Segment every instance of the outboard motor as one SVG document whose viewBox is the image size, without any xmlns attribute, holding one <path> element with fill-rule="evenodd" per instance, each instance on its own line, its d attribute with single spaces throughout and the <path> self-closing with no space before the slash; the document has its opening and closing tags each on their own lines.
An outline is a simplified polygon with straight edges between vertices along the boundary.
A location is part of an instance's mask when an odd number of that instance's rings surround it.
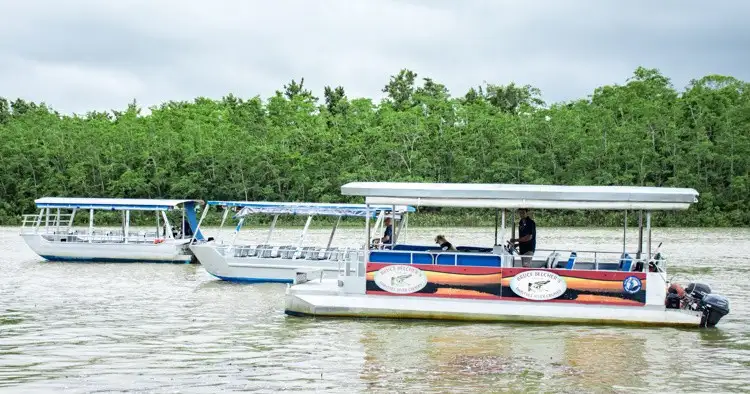
<svg viewBox="0 0 750 394">
<path fill-rule="evenodd" d="M 727 298 L 718 294 L 706 294 L 700 301 L 700 308 L 703 312 L 701 320 L 701 327 L 712 327 L 716 325 L 722 317 L 729 313 L 729 302 Z"/>
<path fill-rule="evenodd" d="M 689 283 L 685 288 L 686 293 L 692 300 L 688 308 L 695 310 L 702 311 L 701 327 L 712 327 L 716 325 L 722 317 L 729 313 L 729 302 L 727 298 L 718 294 L 712 294 L 710 286 L 703 283 Z"/>
<path fill-rule="evenodd" d="M 697 300 L 701 300 L 704 296 L 711 293 L 711 288 L 708 284 L 700 283 L 689 283 L 685 288 L 685 292 L 689 295 Z"/>
</svg>

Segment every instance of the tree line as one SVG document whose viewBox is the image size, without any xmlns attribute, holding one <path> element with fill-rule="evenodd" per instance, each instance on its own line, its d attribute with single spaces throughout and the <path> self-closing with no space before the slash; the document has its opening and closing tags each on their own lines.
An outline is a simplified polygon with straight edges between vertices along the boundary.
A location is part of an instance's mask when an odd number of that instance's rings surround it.
<svg viewBox="0 0 750 394">
<path fill-rule="evenodd" d="M 659 70 L 640 67 L 622 84 L 598 87 L 587 98 L 559 103 L 544 103 L 540 90 L 532 86 L 481 84 L 461 96 L 452 96 L 445 85 L 407 69 L 394 74 L 383 88 L 386 97 L 379 102 L 366 98 L 348 98 L 343 86 L 325 88 L 322 100 L 304 87 L 304 80 L 292 81 L 266 100 L 258 96 L 244 99 L 231 94 L 218 100 L 201 97 L 190 102 L 173 100 L 151 108 L 145 115 L 134 100 L 124 109 L 75 115 L 60 114 L 45 104 L 0 98 L 0 224 L 18 224 L 22 213 L 34 212 L 33 199 L 43 196 L 58 196 L 344 202 L 362 202 L 340 194 L 340 185 L 352 181 L 470 182 L 582 185 L 632 185 L 693 187 L 700 192 L 699 202 L 686 213 L 660 215 L 661 225 L 738 226 L 750 224 L 750 93 L 749 84 L 729 76 L 711 75 L 695 80 L 679 92 Z M 603 213 L 546 212 L 543 221 L 549 224 L 616 224 L 622 217 Z M 463 225 L 492 223 L 495 217 L 453 209 L 445 221 Z M 440 223 L 437 215 L 428 213 L 422 223 Z"/>
</svg>

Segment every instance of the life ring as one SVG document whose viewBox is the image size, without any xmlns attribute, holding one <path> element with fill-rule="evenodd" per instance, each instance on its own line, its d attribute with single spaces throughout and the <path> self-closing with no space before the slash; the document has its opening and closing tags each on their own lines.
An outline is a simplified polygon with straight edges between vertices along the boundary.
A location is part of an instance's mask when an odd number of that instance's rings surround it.
<svg viewBox="0 0 750 394">
<path fill-rule="evenodd" d="M 166 240 L 162 239 L 155 239 L 154 242 L 154 244 L 159 244 L 164 242 Z"/>
</svg>

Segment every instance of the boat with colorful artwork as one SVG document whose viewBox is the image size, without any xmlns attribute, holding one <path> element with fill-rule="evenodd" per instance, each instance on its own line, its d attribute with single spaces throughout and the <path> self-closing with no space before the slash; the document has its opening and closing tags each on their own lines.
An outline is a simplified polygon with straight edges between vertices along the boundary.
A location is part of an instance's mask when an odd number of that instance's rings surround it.
<svg viewBox="0 0 750 394">
<path fill-rule="evenodd" d="M 671 282 L 667 276 L 667 261 L 657 247 L 652 250 L 651 211 L 684 210 L 697 201 L 698 191 L 685 188 L 479 184 L 445 184 L 370 182 L 354 182 L 342 186 L 342 194 L 365 197 L 366 204 L 396 204 L 423 207 L 452 207 L 493 209 L 496 217 L 495 239 L 491 247 L 458 248 L 454 251 L 445 251 L 428 246 L 397 244 L 390 250 L 363 250 L 360 260 L 342 262 L 338 277 L 332 280 L 322 279 L 318 272 L 300 270 L 285 296 L 285 312 L 290 315 L 441 319 L 483 321 L 559 322 L 595 324 L 624 324 L 701 327 L 714 326 L 729 310 L 729 300 L 711 292 L 710 286 L 702 283 L 691 283 L 686 286 Z M 575 250 L 536 250 L 530 262 L 526 263 L 511 243 L 502 244 L 497 241 L 505 237 L 506 211 L 520 208 L 554 210 L 604 210 L 624 212 L 623 250 L 619 251 Z M 630 210 L 637 213 L 638 238 L 633 251 L 626 238 L 627 214 Z M 368 219 L 362 239 L 370 239 L 370 231 Z M 515 224 L 510 238 L 515 238 Z"/>
<path fill-rule="evenodd" d="M 375 229 L 380 232 L 387 226 L 386 222 L 390 220 L 395 226 L 389 230 L 393 235 L 393 242 L 403 235 L 408 219 L 408 212 L 416 210 L 412 207 L 380 205 L 295 202 L 234 201 L 208 201 L 199 224 L 199 229 L 211 207 L 223 209 L 221 224 L 215 241 L 195 242 L 190 248 L 208 273 L 222 280 L 251 283 L 266 282 L 276 282 L 291 283 L 297 269 L 319 269 L 323 276 L 336 278 L 341 261 L 356 261 L 362 257 L 362 247 L 353 244 L 336 247 L 332 246 L 339 225 L 344 218 L 364 218 L 367 214 L 376 219 Z M 299 215 L 307 217 L 296 244 L 271 242 L 278 219 L 283 215 Z M 267 235 L 246 241 L 238 241 L 238 235 L 249 218 L 257 215 L 273 216 Z M 315 216 L 335 218 L 332 230 L 325 245 L 312 245 L 307 242 L 308 231 Z M 230 213 L 237 222 L 229 236 L 221 235 Z M 390 243 L 375 246 L 382 249 L 390 248 Z"/>
<path fill-rule="evenodd" d="M 140 262 L 189 263 L 194 260 L 189 248 L 190 238 L 204 239 L 200 231 L 192 232 L 191 228 L 197 228 L 196 211 L 203 202 L 199 200 L 129 199 L 111 198 L 78 198 L 46 197 L 35 200 L 36 207 L 41 210 L 36 214 L 24 215 L 20 235 L 31 249 L 42 258 L 53 261 L 96 262 Z M 121 214 L 121 226 L 117 228 L 95 228 L 95 218 L 98 215 L 111 221 Z M 149 229 L 136 228 L 131 224 L 136 220 L 154 220 L 156 226 Z M 75 226 L 76 213 L 88 211 L 87 226 Z M 168 217 L 176 211 L 180 218 L 173 217 L 174 221 L 182 219 L 180 223 L 173 226 Z"/>
</svg>

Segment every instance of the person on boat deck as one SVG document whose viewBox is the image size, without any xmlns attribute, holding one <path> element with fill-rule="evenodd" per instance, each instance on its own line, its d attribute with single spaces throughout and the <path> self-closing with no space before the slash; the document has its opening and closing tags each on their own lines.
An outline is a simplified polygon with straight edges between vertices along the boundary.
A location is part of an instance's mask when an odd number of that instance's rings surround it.
<svg viewBox="0 0 750 394">
<path fill-rule="evenodd" d="M 391 245 L 393 242 L 393 235 L 392 237 L 393 231 L 392 220 L 389 216 L 384 219 L 384 223 L 386 227 L 384 232 L 384 236 L 380 239 L 381 245 Z"/>
<path fill-rule="evenodd" d="M 536 225 L 529 215 L 529 210 L 525 208 L 522 208 L 518 211 L 521 218 L 519 222 L 519 239 L 511 239 L 511 242 L 518 245 L 519 253 L 522 257 L 522 267 L 528 267 L 531 265 L 532 257 L 535 251 L 536 243 Z"/>
<path fill-rule="evenodd" d="M 447 241 L 445 237 L 443 235 L 439 235 L 435 237 L 435 242 L 440 245 L 441 250 L 444 251 L 456 251 L 456 250 L 451 243 Z"/>
</svg>

